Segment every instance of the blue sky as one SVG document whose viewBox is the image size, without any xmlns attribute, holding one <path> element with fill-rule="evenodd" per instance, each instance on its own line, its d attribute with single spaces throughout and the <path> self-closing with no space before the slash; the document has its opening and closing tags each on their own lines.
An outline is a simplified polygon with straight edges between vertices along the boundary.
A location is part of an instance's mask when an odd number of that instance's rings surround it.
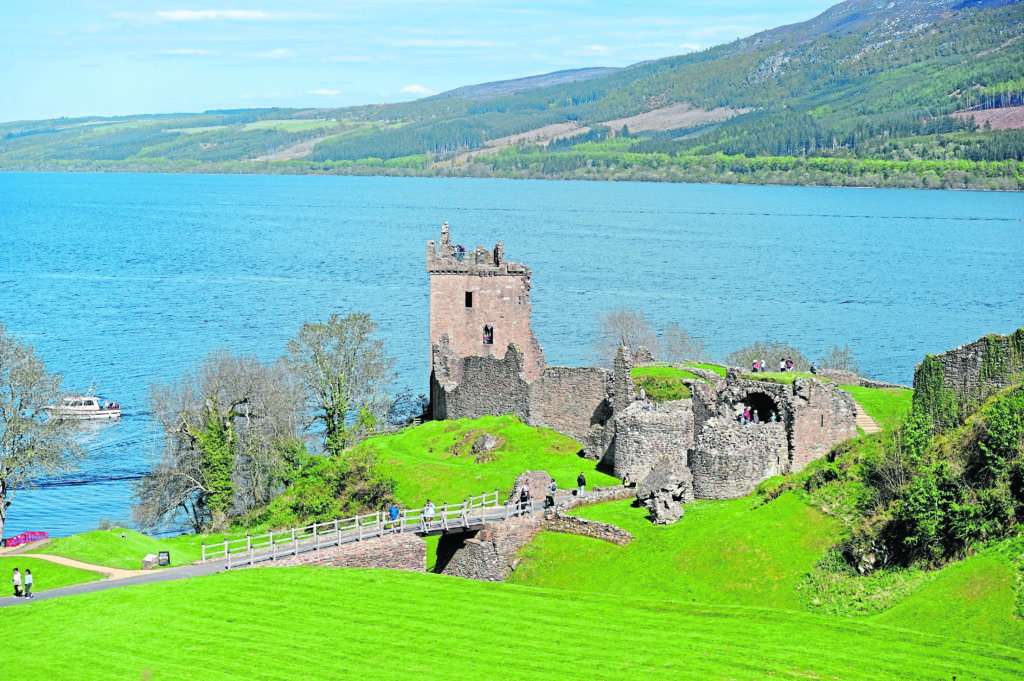
<svg viewBox="0 0 1024 681">
<path fill-rule="evenodd" d="M 413 99 L 460 86 L 588 66 L 619 66 L 705 48 L 765 29 L 812 18 L 836 0 L 782 0 L 775 2 L 741 0 L 656 2 L 648 0 L 605 2 L 582 0 L 438 0 L 280 1 L 276 0 L 184 2 L 177 0 L 87 0 L 78 2 L 23 0 L 0 0 L 0 121 L 66 116 L 185 112 L 222 108 L 282 107 L 332 107 Z"/>
</svg>

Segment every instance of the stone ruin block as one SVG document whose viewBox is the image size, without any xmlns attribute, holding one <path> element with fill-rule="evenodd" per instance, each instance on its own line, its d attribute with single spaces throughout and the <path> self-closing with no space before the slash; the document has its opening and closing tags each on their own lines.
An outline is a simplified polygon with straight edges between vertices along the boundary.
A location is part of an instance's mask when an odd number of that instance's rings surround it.
<svg viewBox="0 0 1024 681">
<path fill-rule="evenodd" d="M 694 501 L 693 477 L 689 468 L 675 460 L 663 459 L 657 463 L 652 471 L 644 480 L 636 495 L 642 506 L 648 510 L 654 524 L 672 524 L 684 516 L 683 504 Z"/>
</svg>

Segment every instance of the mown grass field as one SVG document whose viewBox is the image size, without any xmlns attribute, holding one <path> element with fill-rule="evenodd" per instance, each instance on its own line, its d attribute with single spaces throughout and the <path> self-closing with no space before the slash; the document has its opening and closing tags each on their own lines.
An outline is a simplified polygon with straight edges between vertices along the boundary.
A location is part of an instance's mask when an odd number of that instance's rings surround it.
<svg viewBox="0 0 1024 681">
<path fill-rule="evenodd" d="M 429 498 L 439 505 L 444 502 L 459 503 L 468 496 L 498 489 L 504 494 L 510 492 L 516 477 L 526 470 L 547 470 L 562 488 L 574 487 L 577 475 L 584 471 L 589 486 L 618 484 L 618 479 L 595 470 L 596 462 L 578 457 L 581 445 L 570 438 L 548 429 L 526 426 L 513 416 L 504 416 L 428 423 L 391 435 L 367 440 L 365 444 L 378 447 L 384 467 L 396 480 L 396 496 L 408 506 L 420 506 Z M 485 431 L 505 441 L 480 462 L 471 452 L 473 442 Z"/>
<path fill-rule="evenodd" d="M 53 589 L 76 584 L 100 580 L 104 576 L 95 572 L 64 566 L 42 559 L 22 554 L 21 555 L 0 557 L 0 576 L 4 585 L 0 593 L 4 596 L 13 595 L 13 586 L 10 582 L 14 568 L 18 568 L 24 576 L 25 569 L 31 570 L 34 578 L 33 592 Z"/>
<path fill-rule="evenodd" d="M 65 678 L 114 679 L 397 679 L 483 680 L 506 677 L 545 679 L 757 679 L 761 678 L 894 679 L 1017 679 L 1024 662 L 1024 651 L 853 620 L 819 617 L 797 612 L 530 588 L 392 571 L 337 570 L 328 568 L 263 568 L 144 587 L 119 589 L 0 610 L 0 634 L 6 641 L 45 636 L 45 653 L 16 656 L 17 678 L 22 681 Z"/>
<path fill-rule="evenodd" d="M 647 598 L 801 609 L 800 597 L 794 588 L 827 548 L 840 538 L 841 523 L 803 503 L 792 493 L 757 508 L 752 498 L 723 501 L 699 501 L 687 505 L 685 517 L 672 526 L 654 526 L 648 521 L 646 509 L 631 507 L 629 500 L 580 509 L 579 516 L 614 524 L 631 532 L 636 540 L 624 547 L 578 536 L 544 533 L 520 552 L 523 559 L 510 580 L 525 585 L 606 593 Z"/>
</svg>

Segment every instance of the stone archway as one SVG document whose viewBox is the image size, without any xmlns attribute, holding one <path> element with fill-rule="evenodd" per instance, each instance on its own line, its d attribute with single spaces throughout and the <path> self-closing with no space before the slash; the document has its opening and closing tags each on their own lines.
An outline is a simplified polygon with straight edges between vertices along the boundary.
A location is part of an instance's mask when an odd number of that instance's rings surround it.
<svg viewBox="0 0 1024 681">
<path fill-rule="evenodd" d="M 776 399 L 766 393 L 757 391 L 753 391 L 748 393 L 741 401 L 744 407 L 749 407 L 752 412 L 752 419 L 755 412 L 760 422 L 769 422 L 772 413 L 775 413 L 777 423 L 783 420 L 783 413 Z"/>
</svg>

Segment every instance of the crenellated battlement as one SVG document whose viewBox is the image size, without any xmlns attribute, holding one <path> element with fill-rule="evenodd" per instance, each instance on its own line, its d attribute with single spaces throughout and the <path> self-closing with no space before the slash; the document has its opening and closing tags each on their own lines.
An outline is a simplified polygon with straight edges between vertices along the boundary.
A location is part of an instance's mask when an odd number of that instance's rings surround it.
<svg viewBox="0 0 1024 681">
<path fill-rule="evenodd" d="M 439 243 L 432 240 L 427 241 L 426 263 L 428 274 L 472 274 L 479 276 L 524 275 L 528 278 L 532 272 L 522 263 L 504 261 L 503 242 L 498 242 L 491 251 L 482 246 L 478 246 L 473 250 L 466 250 L 460 245 L 451 243 L 449 224 L 445 222 L 442 227 L 441 239 Z"/>
</svg>

